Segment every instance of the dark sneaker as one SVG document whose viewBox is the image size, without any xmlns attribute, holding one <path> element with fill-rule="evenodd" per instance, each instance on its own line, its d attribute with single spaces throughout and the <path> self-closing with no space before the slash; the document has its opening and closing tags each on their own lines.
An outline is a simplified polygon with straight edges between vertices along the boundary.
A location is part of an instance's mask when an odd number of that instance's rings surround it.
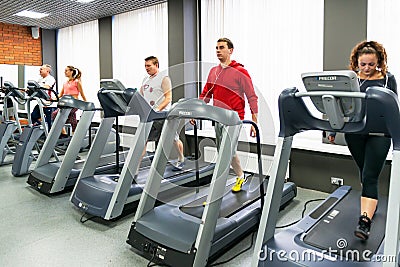
<svg viewBox="0 0 400 267">
<path fill-rule="evenodd" d="M 60 139 L 70 138 L 69 137 L 69 135 L 65 134 L 60 134 Z"/>
<path fill-rule="evenodd" d="M 172 169 L 173 171 L 177 171 L 182 170 L 185 164 L 184 160 L 183 162 L 181 161 L 177 161 L 177 162 L 173 164 L 173 168 Z"/>
<path fill-rule="evenodd" d="M 354 230 L 354 235 L 363 240 L 367 240 L 369 238 L 371 223 L 371 219 L 366 216 L 366 213 L 363 214 L 365 215 L 360 216 L 358 224 L 355 231 Z"/>
<path fill-rule="evenodd" d="M 132 184 L 137 184 L 138 174 L 135 174 L 133 180 L 132 179 Z"/>
</svg>

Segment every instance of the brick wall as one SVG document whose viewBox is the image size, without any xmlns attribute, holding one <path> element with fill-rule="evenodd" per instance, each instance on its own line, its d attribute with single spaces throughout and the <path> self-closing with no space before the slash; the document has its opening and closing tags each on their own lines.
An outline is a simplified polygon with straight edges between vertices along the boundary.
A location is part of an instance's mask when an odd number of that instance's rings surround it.
<svg viewBox="0 0 400 267">
<path fill-rule="evenodd" d="M 37 39 L 33 39 L 31 33 L 31 28 L 27 26 L 16 25 L 0 23 L 0 64 L 30 65 L 38 66 L 42 64 L 42 57 L 41 36 Z"/>
</svg>

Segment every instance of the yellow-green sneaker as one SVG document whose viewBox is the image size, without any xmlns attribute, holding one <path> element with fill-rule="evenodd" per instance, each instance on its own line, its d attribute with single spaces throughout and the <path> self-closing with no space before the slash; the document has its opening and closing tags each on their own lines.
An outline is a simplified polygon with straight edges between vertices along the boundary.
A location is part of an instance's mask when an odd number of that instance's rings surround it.
<svg viewBox="0 0 400 267">
<path fill-rule="evenodd" d="M 236 181 L 235 185 L 232 188 L 232 192 L 235 193 L 240 192 L 242 190 L 242 186 L 245 182 L 245 179 L 243 178 L 238 177 L 237 176 Z"/>
</svg>

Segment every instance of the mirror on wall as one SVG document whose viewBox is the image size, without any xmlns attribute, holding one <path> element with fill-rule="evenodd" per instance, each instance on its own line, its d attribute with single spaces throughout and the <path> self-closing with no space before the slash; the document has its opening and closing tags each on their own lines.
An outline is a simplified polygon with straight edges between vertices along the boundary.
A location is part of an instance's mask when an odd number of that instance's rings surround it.
<svg viewBox="0 0 400 267">
<path fill-rule="evenodd" d="M 40 70 L 40 66 L 24 66 L 24 88 L 29 80 L 33 80 L 37 81 L 40 77 L 39 70 Z"/>
<path fill-rule="evenodd" d="M 0 78 L 1 76 L 3 82 L 8 81 L 14 84 L 15 86 L 24 87 L 26 86 L 28 80 L 38 80 L 40 76 L 39 77 L 39 72 L 40 66 L 30 66 L 26 65 L 24 66 L 20 65 L 16 65 L 0 64 Z"/>
<path fill-rule="evenodd" d="M 12 83 L 16 85 L 18 84 L 18 65 L 12 65 L 0 64 L 0 77 L 2 77 L 2 82 L 6 81 L 10 81 Z"/>
<path fill-rule="evenodd" d="M 40 76 L 39 71 L 41 66 L 31 66 L 0 64 L 0 82 L 1 88 L 5 81 L 11 82 L 14 86 L 23 88 L 27 86 L 26 85 L 28 80 L 38 80 Z M 1 90 L 0 95 L 0 113 L 3 108 L 3 102 L 4 94 Z M 26 108 L 22 105 L 18 107 L 20 110 L 24 110 Z"/>
</svg>

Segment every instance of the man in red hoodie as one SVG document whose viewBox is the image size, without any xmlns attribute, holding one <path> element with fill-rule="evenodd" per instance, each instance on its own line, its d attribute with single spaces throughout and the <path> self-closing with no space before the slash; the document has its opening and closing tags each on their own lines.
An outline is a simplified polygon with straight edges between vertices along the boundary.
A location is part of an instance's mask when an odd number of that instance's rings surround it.
<svg viewBox="0 0 400 267">
<path fill-rule="evenodd" d="M 233 43 L 227 38 L 221 38 L 217 41 L 216 54 L 220 62 L 220 64 L 212 68 L 209 73 L 207 81 L 199 98 L 204 100 L 207 104 L 213 97 L 213 105 L 236 111 L 242 121 L 244 119 L 245 109 L 245 95 L 249 104 L 252 115 L 252 120 L 257 124 L 258 104 L 258 98 L 255 93 L 251 78 L 244 66 L 234 60 L 231 60 L 231 56 L 234 48 Z M 239 192 L 245 180 L 244 174 L 237 154 L 235 154 L 232 159 L 231 164 L 234 171 L 237 176 L 236 182 L 232 189 L 233 192 Z M 219 137 L 221 134 L 222 129 L 216 125 L 217 143 L 219 145 Z M 253 138 L 256 133 L 253 125 L 251 128 L 250 134 Z"/>
</svg>

